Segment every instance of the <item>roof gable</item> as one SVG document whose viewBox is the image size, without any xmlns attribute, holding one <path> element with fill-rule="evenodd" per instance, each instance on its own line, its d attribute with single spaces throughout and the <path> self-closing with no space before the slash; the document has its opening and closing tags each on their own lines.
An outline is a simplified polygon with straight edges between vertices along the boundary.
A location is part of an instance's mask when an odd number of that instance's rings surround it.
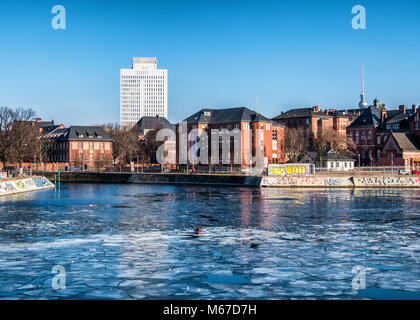
<svg viewBox="0 0 420 320">
<path fill-rule="evenodd" d="M 364 127 L 377 127 L 381 122 L 381 109 L 374 106 L 369 106 L 371 107 L 366 108 L 363 113 L 352 122 L 349 126 L 349 128 Z"/>
<path fill-rule="evenodd" d="M 242 122 L 256 122 L 260 121 L 267 122 L 273 122 L 272 120 L 248 108 L 244 107 L 239 107 L 237 108 L 215 109 L 211 109 L 205 108 L 194 114 L 184 120 L 189 124 L 202 123 L 219 123 Z"/>
</svg>

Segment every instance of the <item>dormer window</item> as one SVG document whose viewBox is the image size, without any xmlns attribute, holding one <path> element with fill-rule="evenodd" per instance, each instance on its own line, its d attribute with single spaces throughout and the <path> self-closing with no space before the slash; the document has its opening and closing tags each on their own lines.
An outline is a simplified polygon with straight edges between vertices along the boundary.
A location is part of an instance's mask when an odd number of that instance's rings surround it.
<svg viewBox="0 0 420 320">
<path fill-rule="evenodd" d="M 210 117 L 211 116 L 211 112 L 207 111 L 205 111 L 204 114 L 204 116 Z"/>
</svg>

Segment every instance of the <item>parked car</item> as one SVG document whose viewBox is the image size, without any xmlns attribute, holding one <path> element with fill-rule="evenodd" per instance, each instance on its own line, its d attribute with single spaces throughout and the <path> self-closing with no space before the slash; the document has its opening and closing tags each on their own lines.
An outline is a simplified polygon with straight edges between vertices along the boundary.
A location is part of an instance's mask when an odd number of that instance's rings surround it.
<svg viewBox="0 0 420 320">
<path fill-rule="evenodd" d="M 411 174 L 409 170 L 401 169 L 403 170 L 399 170 L 399 175 L 410 175 Z"/>
<path fill-rule="evenodd" d="M 420 171 L 413 170 L 412 174 L 415 175 L 420 175 Z"/>
</svg>

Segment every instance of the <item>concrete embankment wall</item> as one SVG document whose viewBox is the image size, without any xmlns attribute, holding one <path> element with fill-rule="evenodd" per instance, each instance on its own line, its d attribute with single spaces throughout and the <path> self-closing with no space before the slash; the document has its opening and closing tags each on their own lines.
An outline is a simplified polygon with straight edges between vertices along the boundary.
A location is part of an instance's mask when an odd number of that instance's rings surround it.
<svg viewBox="0 0 420 320">
<path fill-rule="evenodd" d="M 138 174 L 124 173 L 105 173 L 83 172 L 61 172 L 61 182 L 88 183 L 121 183 L 166 184 L 186 184 L 209 185 L 234 186 L 259 187 L 278 187 L 287 188 L 291 187 L 306 188 L 409 188 L 420 188 L 420 177 L 412 176 L 304 176 L 299 177 L 289 176 L 268 176 L 260 177 L 256 176 L 232 175 L 181 174 L 141 173 Z M 49 173 L 45 172 L 44 175 L 54 182 L 54 173 Z"/>
<path fill-rule="evenodd" d="M 0 180 L 0 196 L 5 196 L 14 194 L 40 190 L 52 188 L 56 186 L 43 176 L 33 176 L 31 177 L 23 178 L 19 178 Z"/>
<path fill-rule="evenodd" d="M 154 173 L 141 173 L 137 174 L 123 173 L 105 173 L 83 172 L 62 172 L 60 175 L 60 181 L 66 183 L 128 183 L 161 184 L 187 184 L 233 186 L 238 186 L 259 187 L 262 179 L 262 177 L 250 177 L 243 175 L 216 175 L 194 174 L 176 174 Z M 45 172 L 44 175 L 48 177 L 51 181 L 54 181 L 56 172 Z"/>
<path fill-rule="evenodd" d="M 313 187 L 336 188 L 420 188 L 420 177 L 390 176 L 366 176 L 330 177 L 281 177 L 270 176 L 262 178 L 261 187 L 296 187 L 303 188 L 308 187 L 315 188 Z"/>
</svg>

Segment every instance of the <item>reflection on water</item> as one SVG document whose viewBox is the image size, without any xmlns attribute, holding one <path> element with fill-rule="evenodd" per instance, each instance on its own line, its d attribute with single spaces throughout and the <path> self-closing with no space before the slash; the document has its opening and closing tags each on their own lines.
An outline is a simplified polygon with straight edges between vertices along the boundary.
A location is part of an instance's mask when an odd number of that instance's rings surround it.
<svg viewBox="0 0 420 320">
<path fill-rule="evenodd" d="M 419 235 L 420 207 L 420 191 L 395 189 L 353 190 L 324 190 L 221 188 L 202 186 L 185 186 L 70 184 L 61 186 L 61 191 L 49 190 L 0 198 L 0 298 L 143 299 L 258 299 L 321 298 L 333 299 L 420 298 L 420 248 Z M 66 290 L 54 290 L 51 285 L 52 276 L 51 272 L 53 265 L 63 265 L 66 271 Z M 366 267 L 366 290 L 355 291 L 352 286 L 354 275 L 351 270 L 356 266 Z"/>
</svg>

